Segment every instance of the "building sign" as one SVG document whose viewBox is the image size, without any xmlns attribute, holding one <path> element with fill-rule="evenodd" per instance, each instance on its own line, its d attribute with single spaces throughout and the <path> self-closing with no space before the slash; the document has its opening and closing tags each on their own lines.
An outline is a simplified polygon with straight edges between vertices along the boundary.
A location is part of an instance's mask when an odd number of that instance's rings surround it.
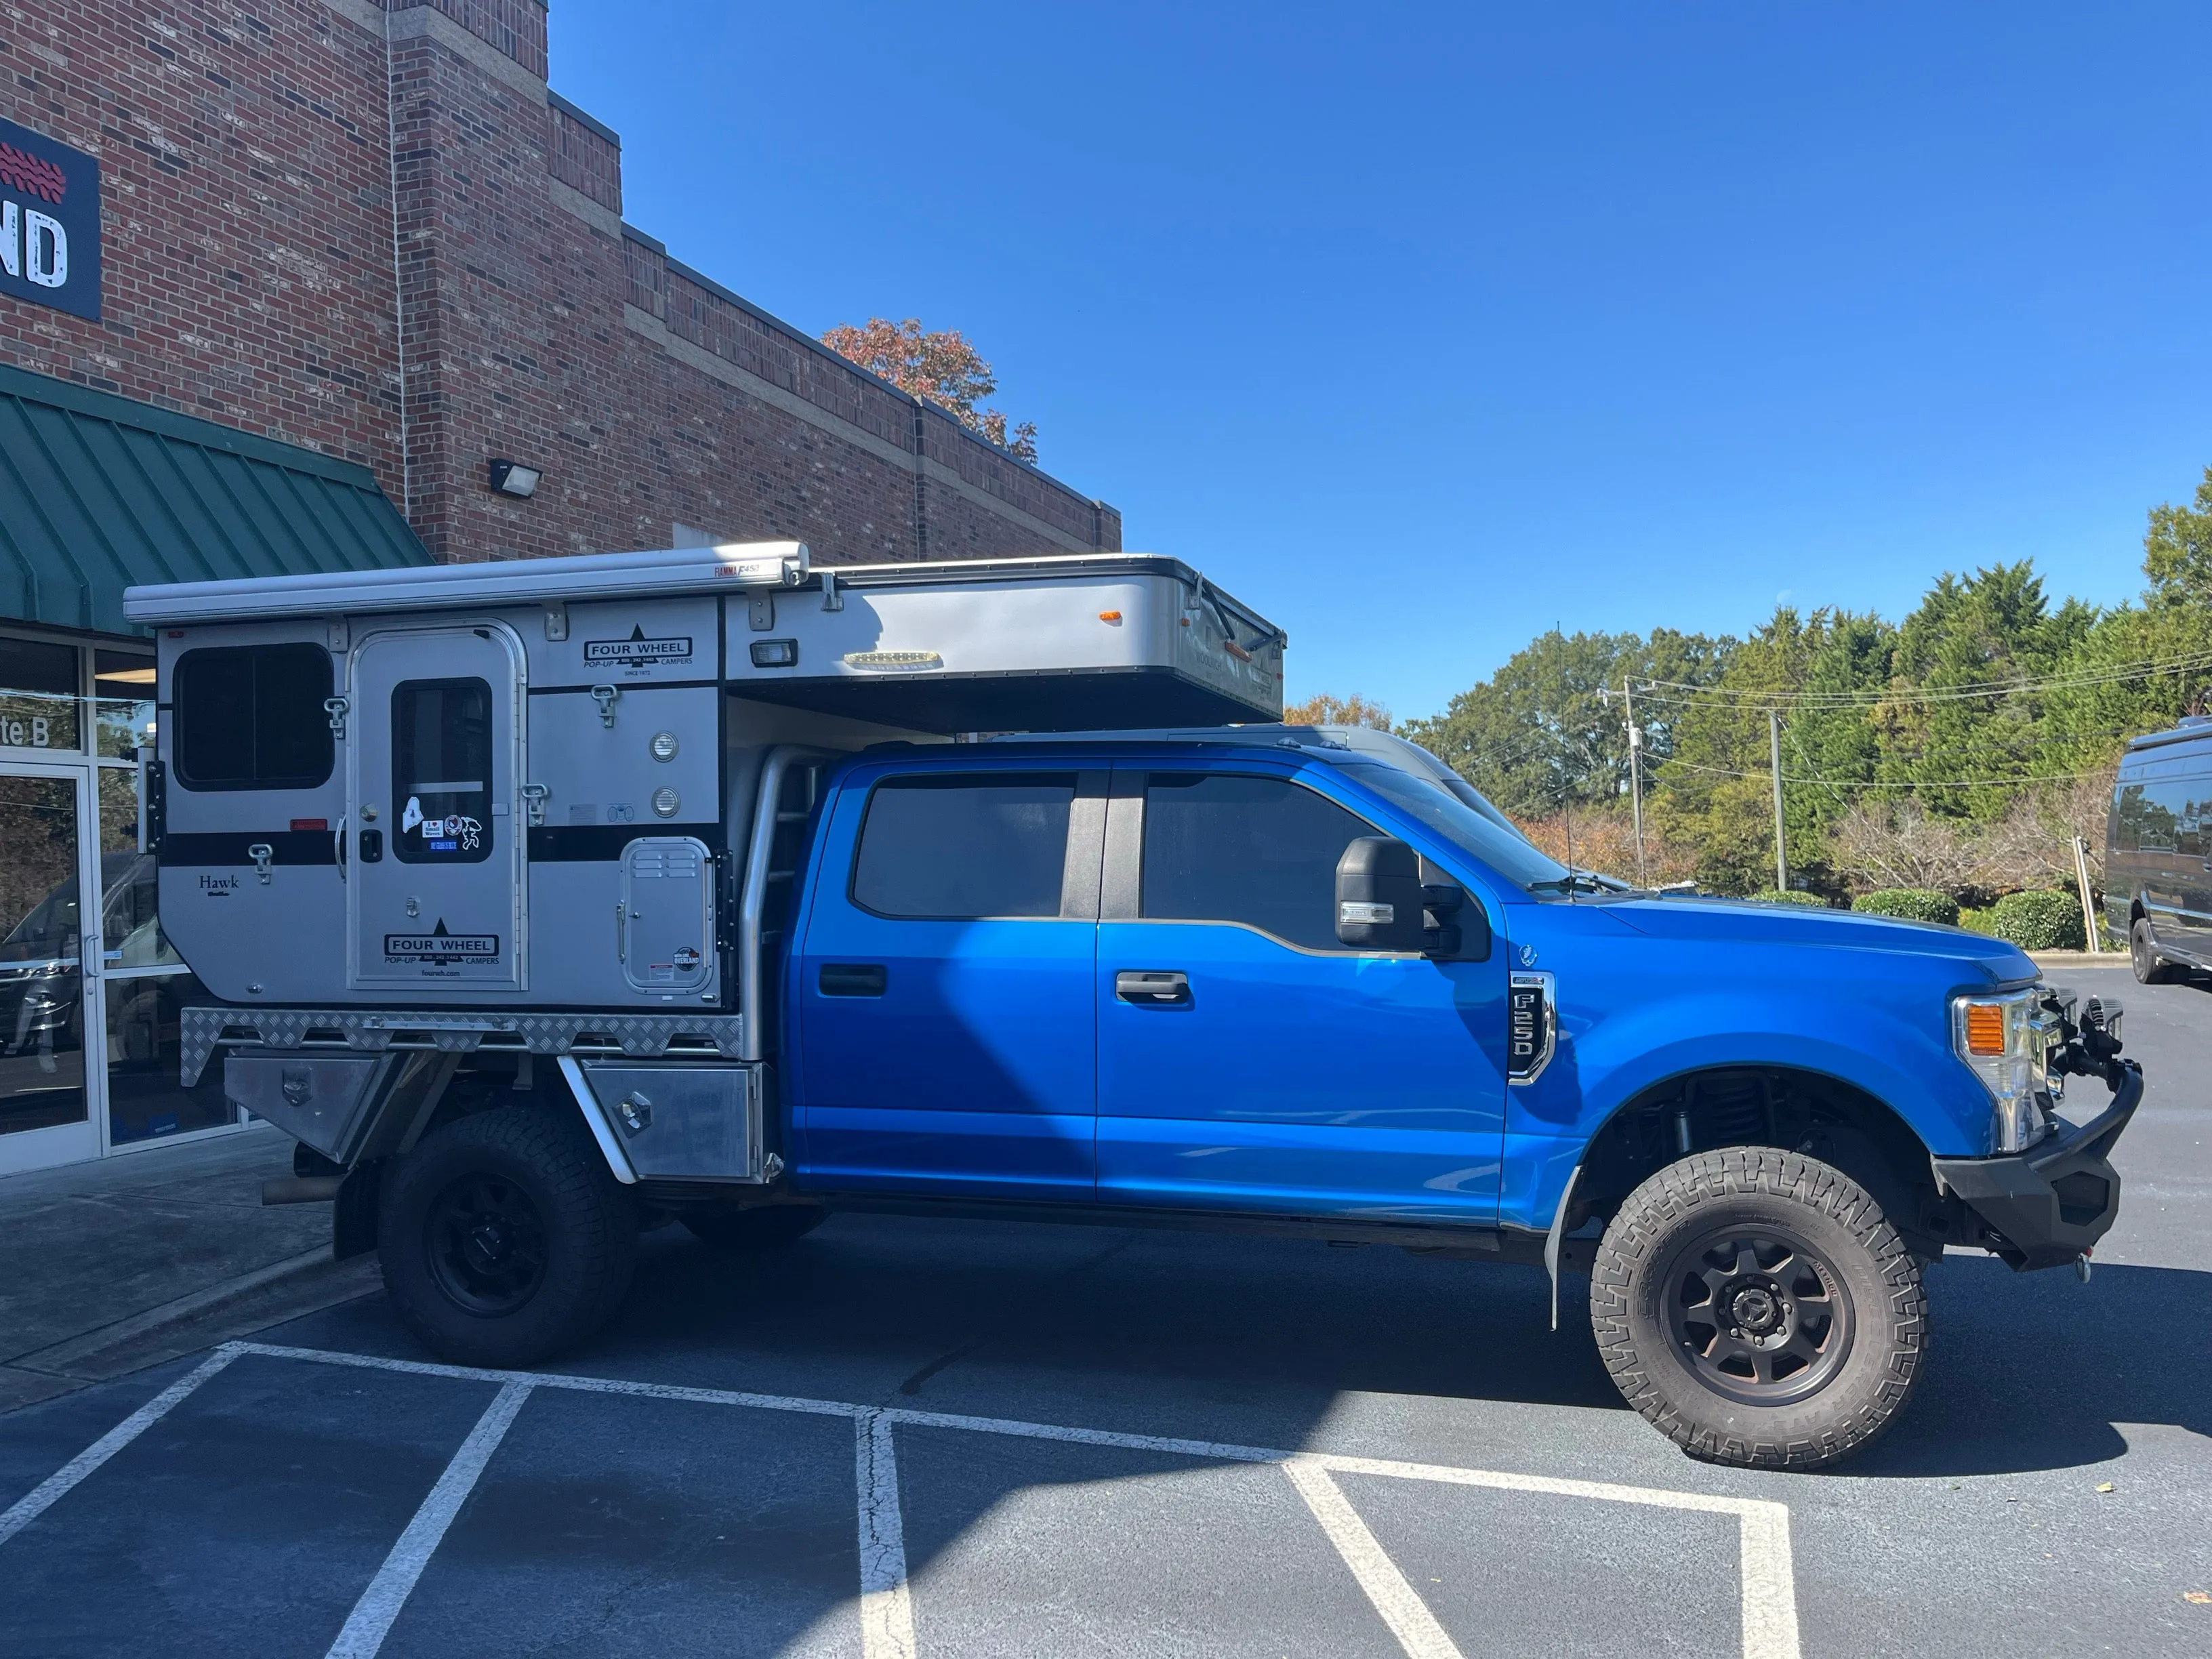
<svg viewBox="0 0 2212 1659">
<path fill-rule="evenodd" d="M 96 159 L 9 122 L 0 120 L 0 293 L 96 320 L 100 315 L 100 173 Z"/>
</svg>

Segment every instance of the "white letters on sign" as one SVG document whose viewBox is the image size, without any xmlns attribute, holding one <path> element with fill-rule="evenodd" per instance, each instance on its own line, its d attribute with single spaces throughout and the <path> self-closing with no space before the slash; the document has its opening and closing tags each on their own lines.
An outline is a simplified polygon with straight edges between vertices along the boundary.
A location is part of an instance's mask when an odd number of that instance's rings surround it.
<svg viewBox="0 0 2212 1659">
<path fill-rule="evenodd" d="M 50 746 L 49 720 L 46 716 L 37 716 L 27 720 L 15 718 L 0 719 L 0 743 L 8 746 L 43 748 Z"/>
<path fill-rule="evenodd" d="M 0 267 L 10 276 L 21 276 L 19 210 L 16 203 L 10 201 L 0 206 Z"/>
<path fill-rule="evenodd" d="M 25 210 L 23 260 L 25 273 L 30 282 L 48 288 L 61 288 L 68 276 L 68 245 L 65 229 L 58 221 L 35 210 Z"/>
</svg>

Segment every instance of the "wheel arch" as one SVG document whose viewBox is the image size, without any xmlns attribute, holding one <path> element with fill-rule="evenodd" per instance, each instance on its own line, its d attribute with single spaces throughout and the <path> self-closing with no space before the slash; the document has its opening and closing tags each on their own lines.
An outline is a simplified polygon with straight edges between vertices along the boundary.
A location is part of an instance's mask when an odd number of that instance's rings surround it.
<svg viewBox="0 0 2212 1659">
<path fill-rule="evenodd" d="M 1643 1180 L 1684 1156 L 1732 1146 L 1759 1146 L 1802 1152 L 1835 1167 L 1865 1188 L 1920 1255 L 1939 1255 L 1949 1224 L 1925 1141 L 1902 1112 L 1860 1083 L 1806 1066 L 1745 1060 L 1688 1066 L 1643 1086 L 1615 1107 L 1589 1137 L 1575 1173 L 1572 1194 L 1557 1224 L 1566 1234 L 1593 1218 L 1606 1221 Z"/>
</svg>

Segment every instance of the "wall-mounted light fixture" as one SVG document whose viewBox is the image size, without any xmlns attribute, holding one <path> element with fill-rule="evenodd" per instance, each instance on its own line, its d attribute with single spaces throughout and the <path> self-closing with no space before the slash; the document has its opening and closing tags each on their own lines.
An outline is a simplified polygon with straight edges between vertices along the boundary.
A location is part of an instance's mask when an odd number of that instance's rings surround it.
<svg viewBox="0 0 2212 1659">
<path fill-rule="evenodd" d="M 488 463 L 489 486 L 494 491 L 520 499 L 528 499 L 533 495 L 542 478 L 542 470 L 506 459 L 492 459 Z"/>
</svg>

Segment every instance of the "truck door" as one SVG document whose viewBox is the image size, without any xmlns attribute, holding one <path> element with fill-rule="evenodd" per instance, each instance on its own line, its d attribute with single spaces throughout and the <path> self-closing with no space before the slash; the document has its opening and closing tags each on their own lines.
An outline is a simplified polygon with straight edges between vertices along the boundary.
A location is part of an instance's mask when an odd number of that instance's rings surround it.
<svg viewBox="0 0 2212 1659">
<path fill-rule="evenodd" d="M 526 686 L 520 642 L 502 625 L 380 631 L 365 637 L 353 652 L 349 680 L 348 903 L 351 985 L 447 990 L 514 990 L 525 987 L 522 901 L 525 847 L 519 817 L 520 697 Z"/>
<path fill-rule="evenodd" d="M 1496 1218 L 1503 1138 L 1505 971 L 1502 959 L 1463 962 L 1363 953 L 1336 942 L 1334 876 L 1347 842 L 1382 832 L 1316 789 L 1284 775 L 1233 770 L 1133 772 L 1116 769 L 1107 839 L 1097 992 L 1099 1026 L 1099 1194 L 1101 1201 L 1491 1224 Z"/>
<path fill-rule="evenodd" d="M 1095 1030 L 1093 1002 L 1099 848 L 1106 774 L 981 765 L 958 773 L 869 769 L 842 786 L 825 828 L 803 937 L 785 993 L 796 1018 L 799 1063 L 793 1118 L 804 1170 L 813 1187 L 1088 1202 L 1094 1192 Z"/>
</svg>

